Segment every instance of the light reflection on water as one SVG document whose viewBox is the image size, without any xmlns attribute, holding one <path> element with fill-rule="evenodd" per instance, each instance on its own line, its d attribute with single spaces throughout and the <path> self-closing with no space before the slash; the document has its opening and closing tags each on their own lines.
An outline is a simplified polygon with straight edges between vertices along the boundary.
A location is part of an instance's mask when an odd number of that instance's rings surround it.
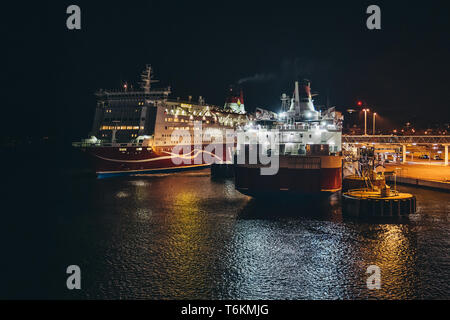
<svg viewBox="0 0 450 320">
<path fill-rule="evenodd" d="M 73 196 L 84 205 L 73 206 L 61 228 L 61 240 L 65 247 L 64 262 L 79 261 L 86 271 L 83 279 L 84 289 L 80 292 L 60 293 L 72 298 L 215 299 L 385 299 L 448 298 L 450 293 L 448 195 L 434 191 L 404 188 L 417 195 L 420 212 L 406 221 L 354 221 L 342 217 L 338 195 L 326 199 L 306 198 L 293 202 L 286 201 L 272 202 L 254 200 L 235 191 L 232 180 L 212 180 L 208 170 L 178 174 L 130 177 L 114 179 L 90 180 Z M 365 269 L 372 264 L 380 266 L 382 274 L 381 290 L 367 290 Z"/>
</svg>

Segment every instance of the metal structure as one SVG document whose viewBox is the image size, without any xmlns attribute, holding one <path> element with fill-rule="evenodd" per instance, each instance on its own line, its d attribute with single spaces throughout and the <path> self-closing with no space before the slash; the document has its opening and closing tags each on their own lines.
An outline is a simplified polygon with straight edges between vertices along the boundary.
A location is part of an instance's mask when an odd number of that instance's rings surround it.
<svg viewBox="0 0 450 320">
<path fill-rule="evenodd" d="M 450 145 L 450 135 L 446 136 L 437 136 L 425 135 L 421 136 L 417 135 L 411 136 L 405 136 L 383 135 L 342 135 L 342 143 L 359 143 L 392 144 L 401 144 L 399 145 L 408 144 L 435 144 Z"/>
<path fill-rule="evenodd" d="M 342 135 L 342 142 L 343 146 L 350 145 L 360 144 L 365 145 L 365 144 L 370 145 L 382 144 L 387 145 L 397 145 L 402 147 L 402 162 L 405 163 L 406 161 L 406 149 L 408 145 L 441 145 L 445 147 L 444 156 L 444 164 L 446 167 L 449 163 L 449 154 L 448 150 L 450 145 L 450 135 L 443 135 L 439 136 L 425 135 L 404 136 L 384 135 Z"/>
</svg>

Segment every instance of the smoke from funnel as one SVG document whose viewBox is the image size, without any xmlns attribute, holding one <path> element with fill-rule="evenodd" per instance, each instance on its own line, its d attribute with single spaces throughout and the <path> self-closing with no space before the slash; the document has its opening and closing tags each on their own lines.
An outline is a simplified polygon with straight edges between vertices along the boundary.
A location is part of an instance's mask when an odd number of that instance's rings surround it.
<svg viewBox="0 0 450 320">
<path fill-rule="evenodd" d="M 243 78 L 237 81 L 239 82 L 236 82 L 240 85 L 247 82 L 264 82 L 269 81 L 275 78 L 275 75 L 273 74 L 255 74 L 255 75 Z"/>
</svg>

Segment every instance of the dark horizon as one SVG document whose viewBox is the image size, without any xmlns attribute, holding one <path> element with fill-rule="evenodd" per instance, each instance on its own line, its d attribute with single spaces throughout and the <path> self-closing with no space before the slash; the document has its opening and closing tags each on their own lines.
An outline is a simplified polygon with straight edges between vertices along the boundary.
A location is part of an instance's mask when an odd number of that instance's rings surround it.
<svg viewBox="0 0 450 320">
<path fill-rule="evenodd" d="M 355 107 L 358 100 L 364 101 L 382 117 L 396 124 L 410 122 L 419 127 L 435 123 L 450 122 L 449 62 L 448 57 L 450 53 L 448 7 L 445 2 L 432 1 L 425 6 L 408 3 L 377 3 L 381 8 L 382 30 L 369 31 L 365 25 L 368 16 L 365 12 L 369 1 L 354 1 L 343 6 L 336 3 L 322 1 L 314 3 L 277 3 L 277 7 L 253 2 L 240 3 L 162 3 L 151 1 L 118 4 L 62 1 L 56 4 L 48 2 L 33 5 L 25 10 L 18 4 L 10 5 L 8 16 L 2 20 L 4 32 L 3 42 L 6 55 L 3 82 L 4 123 L 1 136 L 52 136 L 68 141 L 85 137 L 91 128 L 95 107 L 95 91 L 101 88 L 119 88 L 122 82 L 136 83 L 145 64 L 151 63 L 162 86 L 169 85 L 173 87 L 173 97 L 202 96 L 211 104 L 223 105 L 229 85 L 241 82 L 247 111 L 251 112 L 260 107 L 278 111 L 280 93 L 292 93 L 294 79 L 309 78 L 313 90 L 319 93 L 315 100 L 316 105 L 324 105 L 329 98 L 330 105 L 342 108 Z M 82 30 L 70 32 L 66 27 L 66 7 L 71 4 L 80 5 L 82 14 Z"/>
</svg>

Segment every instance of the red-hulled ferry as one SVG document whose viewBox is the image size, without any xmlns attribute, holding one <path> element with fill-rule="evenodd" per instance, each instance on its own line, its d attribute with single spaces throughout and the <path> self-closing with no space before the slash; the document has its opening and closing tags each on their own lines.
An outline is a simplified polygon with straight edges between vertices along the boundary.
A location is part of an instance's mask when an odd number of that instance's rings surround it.
<svg viewBox="0 0 450 320">
<path fill-rule="evenodd" d="M 282 194 L 290 195 L 309 194 L 329 194 L 341 190 L 342 184 L 342 163 L 341 150 L 342 114 L 333 108 L 320 112 L 315 110 L 310 90 L 310 84 L 309 80 L 303 80 L 300 85 L 296 81 L 294 95 L 292 99 L 283 94 L 282 99 L 283 111 L 278 115 L 265 111 L 257 112 L 257 120 L 245 127 L 246 135 L 255 135 L 248 140 L 258 142 L 256 143 L 238 144 L 238 155 L 242 152 L 245 162 L 235 164 L 235 187 L 239 192 L 252 196 L 266 196 Z M 261 155 L 274 155 L 278 156 L 278 169 L 275 174 L 264 174 L 260 169 L 270 167 L 260 161 Z M 270 138 L 277 143 L 268 144 L 260 143 L 263 139 Z M 251 152 L 257 155 L 253 164 L 249 162 Z"/>
<path fill-rule="evenodd" d="M 191 97 L 185 101 L 170 98 L 171 88 L 153 89 L 151 84 L 157 80 L 152 80 L 152 69 L 148 64 L 142 75 L 141 89 L 135 91 L 126 84 L 119 90 L 101 90 L 96 93 L 97 104 L 93 127 L 89 138 L 72 144 L 88 155 L 94 167 L 98 177 L 102 177 L 129 174 L 154 173 L 206 167 L 213 163 L 231 159 L 235 148 L 233 131 L 237 128 L 246 124 L 249 120 L 244 107 L 242 92 L 237 93 L 231 88 L 224 107 L 207 104 L 203 98 L 199 97 L 198 102 L 193 102 Z"/>
</svg>

